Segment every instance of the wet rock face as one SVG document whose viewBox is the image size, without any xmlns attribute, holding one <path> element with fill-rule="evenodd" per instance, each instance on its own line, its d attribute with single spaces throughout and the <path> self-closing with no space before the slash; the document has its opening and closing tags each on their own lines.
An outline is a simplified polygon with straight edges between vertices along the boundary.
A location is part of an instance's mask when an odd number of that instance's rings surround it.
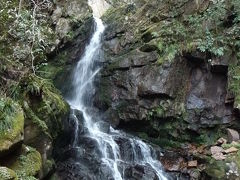
<svg viewBox="0 0 240 180">
<path fill-rule="evenodd" d="M 55 30 L 58 37 L 56 41 L 56 47 L 51 54 L 55 55 L 56 54 L 62 54 L 61 56 L 65 53 L 67 53 L 68 63 L 71 63 L 77 60 L 82 53 L 92 31 L 91 32 L 93 22 L 91 10 L 88 4 L 88 0 L 81 1 L 75 0 L 73 1 L 56 1 L 55 5 L 56 7 L 51 17 L 53 25 L 55 26 Z M 68 49 L 68 52 L 63 50 Z M 58 57 L 58 61 L 59 59 L 60 57 Z"/>
<path fill-rule="evenodd" d="M 179 62 L 171 64 L 172 63 L 167 63 L 162 66 L 157 65 L 156 63 L 158 56 L 156 51 L 150 52 L 143 52 L 137 49 L 118 57 L 110 59 L 110 65 L 105 67 L 107 68 L 102 71 L 103 76 L 100 82 L 99 89 L 95 104 L 102 109 L 106 110 L 111 107 L 109 113 L 113 115 L 113 117 L 116 111 L 119 116 L 112 120 L 118 123 L 118 119 L 123 122 L 127 122 L 132 120 L 137 121 L 142 120 L 146 120 L 148 111 L 153 108 L 158 106 L 158 105 L 162 99 L 170 99 L 177 96 L 177 91 L 179 83 L 174 84 L 174 82 L 185 76 L 180 76 L 173 80 L 172 76 L 176 70 L 176 63 L 182 68 L 185 68 L 185 62 L 179 58 Z"/>
<path fill-rule="evenodd" d="M 140 165 L 135 165 L 137 166 L 127 168 L 126 170 L 125 168 L 124 175 L 124 179 L 128 180 L 135 179 L 147 180 L 150 179 L 154 180 L 158 180 L 158 178 L 155 173 L 153 170 L 152 172 L 152 170 Z"/>
<path fill-rule="evenodd" d="M 190 126 L 190 129 L 197 130 L 202 127 L 214 127 L 215 125 L 219 125 L 230 124 L 234 120 L 232 117 L 232 106 L 225 103 L 225 99 L 227 92 L 227 75 L 224 73 L 213 72 L 209 71 L 206 64 L 203 64 L 192 68 L 192 71 L 190 77 L 190 84 L 187 98 L 186 99 L 186 107 L 188 114 L 188 118 L 186 119 Z"/>
</svg>

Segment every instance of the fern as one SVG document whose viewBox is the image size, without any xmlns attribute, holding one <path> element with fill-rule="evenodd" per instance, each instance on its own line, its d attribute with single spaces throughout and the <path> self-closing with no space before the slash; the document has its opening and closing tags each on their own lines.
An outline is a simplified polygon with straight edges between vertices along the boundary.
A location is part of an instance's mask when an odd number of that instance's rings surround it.
<svg viewBox="0 0 240 180">
<path fill-rule="evenodd" d="M 11 99 L 7 98 L 0 98 L 0 133 L 12 128 L 13 124 L 13 122 L 15 119 L 13 118 L 18 111 L 18 107 L 17 106 Z"/>
</svg>

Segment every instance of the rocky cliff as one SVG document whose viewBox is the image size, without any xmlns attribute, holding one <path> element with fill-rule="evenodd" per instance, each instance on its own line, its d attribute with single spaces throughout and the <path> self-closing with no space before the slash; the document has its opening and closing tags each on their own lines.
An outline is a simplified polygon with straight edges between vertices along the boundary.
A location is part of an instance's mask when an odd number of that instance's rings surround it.
<svg viewBox="0 0 240 180">
<path fill-rule="evenodd" d="M 228 156 L 224 163 L 216 161 L 207 156 L 209 147 L 214 145 L 219 137 L 227 137 L 227 128 L 232 128 L 239 131 L 239 115 L 238 102 L 239 94 L 237 88 L 239 84 L 237 79 L 239 52 L 238 37 L 239 33 L 238 8 L 239 4 L 235 1 L 225 2 L 215 2 L 206 0 L 196 1 L 136 1 L 127 2 L 109 1 L 113 6 L 103 17 L 107 27 L 105 32 L 103 49 L 105 53 L 105 58 L 96 96 L 95 104 L 105 112 L 103 117 L 115 127 L 129 131 L 166 149 L 188 153 L 187 158 L 183 161 L 199 160 L 201 165 L 208 164 L 222 166 L 219 171 L 212 166 L 210 172 L 207 166 L 202 169 L 198 166 L 197 171 L 202 171 L 202 177 L 225 178 L 229 167 L 225 164 L 232 162 L 232 155 Z M 203 147 L 205 153 L 191 152 L 192 147 Z M 234 165 L 238 166 L 239 162 L 235 160 Z M 237 178 L 237 173 L 232 178 Z"/>
<path fill-rule="evenodd" d="M 74 63 L 81 54 L 91 34 L 92 22 L 92 13 L 87 1 L 81 1 L 77 0 L 71 1 L 12 1 L 4 0 L 0 2 L 0 19 L 1 23 L 0 32 L 0 114 L 0 180 L 17 179 L 36 179 L 49 178 L 55 168 L 55 164 L 52 154 L 53 144 L 58 136 L 62 133 L 64 121 L 68 118 L 69 112 L 69 106 L 63 98 L 60 92 L 53 84 L 57 75 L 62 73 L 63 69 L 67 69 L 68 65 Z"/>
</svg>

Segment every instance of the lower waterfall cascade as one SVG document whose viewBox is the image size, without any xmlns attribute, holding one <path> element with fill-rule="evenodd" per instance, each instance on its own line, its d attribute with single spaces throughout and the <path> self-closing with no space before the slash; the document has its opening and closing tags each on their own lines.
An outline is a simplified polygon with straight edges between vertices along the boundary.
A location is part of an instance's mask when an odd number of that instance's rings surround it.
<svg viewBox="0 0 240 180">
<path fill-rule="evenodd" d="M 71 146 L 85 152 L 89 150 L 83 147 L 82 140 L 83 137 L 91 140 L 87 142 L 93 142 L 95 150 L 100 162 L 100 166 L 104 167 L 106 172 L 103 172 L 102 175 L 92 174 L 90 179 L 110 179 L 119 180 L 126 179 L 126 172 L 132 167 L 147 168 L 151 175 L 141 179 L 154 179 L 165 180 L 169 179 L 166 173 L 165 173 L 159 160 L 157 160 L 158 156 L 154 149 L 149 145 L 139 139 L 126 134 L 126 133 L 113 129 L 110 125 L 108 126 L 100 119 L 98 115 L 91 112 L 93 108 L 93 96 L 95 91 L 94 82 L 96 76 L 101 69 L 97 65 L 101 55 L 101 38 L 105 28 L 101 19 L 97 17 L 94 17 L 95 25 L 95 30 L 89 44 L 86 46 L 84 54 L 77 64 L 73 73 L 73 82 L 72 97 L 67 99 L 72 109 L 71 118 L 72 122 L 74 125 L 74 137 Z M 127 141 L 128 146 L 128 150 L 124 149 L 125 147 L 121 146 L 121 140 Z M 81 163 L 76 160 L 76 164 Z M 130 150 L 132 152 L 125 152 Z M 77 179 L 79 179 L 76 175 Z"/>
</svg>

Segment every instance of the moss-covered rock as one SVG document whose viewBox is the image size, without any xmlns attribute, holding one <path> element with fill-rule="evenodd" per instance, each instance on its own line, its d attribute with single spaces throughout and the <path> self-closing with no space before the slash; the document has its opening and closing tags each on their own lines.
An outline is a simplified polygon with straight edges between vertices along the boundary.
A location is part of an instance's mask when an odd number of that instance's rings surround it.
<svg viewBox="0 0 240 180">
<path fill-rule="evenodd" d="M 0 179 L 3 180 L 17 180 L 17 176 L 15 172 L 12 170 L 6 167 L 0 167 Z"/>
<path fill-rule="evenodd" d="M 239 179 L 240 167 L 240 154 L 239 152 L 237 153 L 228 154 L 225 160 L 221 161 L 218 161 L 214 159 L 209 157 L 205 157 L 204 159 L 206 162 L 206 166 L 204 170 L 203 169 L 203 174 L 206 173 L 206 178 L 215 180 L 226 179 L 235 180 Z"/>
<path fill-rule="evenodd" d="M 8 98 L 0 98 L 0 154 L 8 150 L 14 145 L 19 142 L 23 140 L 23 134 L 24 118 L 23 111 L 20 106 L 19 104 Z"/>
<path fill-rule="evenodd" d="M 207 165 L 206 169 L 205 170 L 206 174 L 213 179 L 222 179 L 226 178 L 227 167 L 225 162 L 223 161 L 217 161 L 212 159 Z"/>
<path fill-rule="evenodd" d="M 55 88 L 51 82 L 45 79 L 35 76 L 27 76 L 22 82 L 23 91 L 25 99 L 24 107 L 26 111 L 25 114 L 27 120 L 31 121 L 40 128 L 47 133 L 53 138 L 55 138 L 62 128 L 62 119 L 65 118 L 69 111 L 69 106 L 64 100 L 59 91 Z"/>
<path fill-rule="evenodd" d="M 42 171 L 40 172 L 40 176 L 42 177 L 46 177 L 45 176 L 50 174 L 54 172 L 55 170 L 56 164 L 55 166 L 55 162 L 52 158 L 51 160 L 48 160 L 43 163 Z"/>
<path fill-rule="evenodd" d="M 42 156 L 43 163 L 46 164 L 48 160 L 51 156 L 53 147 L 53 140 L 62 132 L 63 128 L 63 122 L 68 115 L 69 111 L 69 105 L 66 103 L 61 94 L 53 85 L 49 80 L 45 79 L 32 75 L 23 78 L 21 84 L 21 92 L 24 98 L 22 105 L 24 110 L 25 118 L 25 123 L 24 130 L 25 134 L 24 139 L 24 144 L 29 145 L 35 148 L 39 151 Z M 48 174 L 47 170 L 50 171 L 53 166 L 41 171 L 41 178 Z"/>
<path fill-rule="evenodd" d="M 93 22 L 92 14 L 87 0 L 50 1 L 41 3 L 35 11 L 30 2 L 23 0 L 21 5 L 17 0 L 8 1 L 4 0 L 0 2 L 0 18 L 1 24 L 0 51 L 0 96 L 13 98 L 0 98 L 0 156 L 8 152 L 7 160 L 15 156 L 21 146 L 21 142 L 35 148 L 41 154 L 43 163 L 46 164 L 41 173 L 41 178 L 48 174 L 54 167 L 54 162 L 47 160 L 52 158 L 52 146 L 54 139 L 63 131 L 63 120 L 68 116 L 69 107 L 58 90 L 54 87 L 53 82 L 59 74 L 64 74 L 67 65 L 71 64 L 75 60 L 82 54 L 83 50 L 91 35 Z M 23 160 L 31 164 L 27 153 L 23 153 L 14 166 L 23 180 L 35 179 L 35 173 L 21 172 Z M 33 35 L 29 29 L 31 29 L 34 22 L 37 35 Z M 33 169 L 40 169 L 36 165 Z M 59 84 L 65 81 L 61 79 Z"/>
<path fill-rule="evenodd" d="M 9 165 L 9 168 L 15 171 L 17 175 L 18 178 L 22 180 L 29 179 L 27 178 L 33 179 L 33 177 L 38 175 L 39 171 L 41 170 L 42 164 L 42 159 L 40 153 L 35 149 L 29 146 L 23 146 L 20 154 L 16 159 L 14 162 Z"/>
</svg>

